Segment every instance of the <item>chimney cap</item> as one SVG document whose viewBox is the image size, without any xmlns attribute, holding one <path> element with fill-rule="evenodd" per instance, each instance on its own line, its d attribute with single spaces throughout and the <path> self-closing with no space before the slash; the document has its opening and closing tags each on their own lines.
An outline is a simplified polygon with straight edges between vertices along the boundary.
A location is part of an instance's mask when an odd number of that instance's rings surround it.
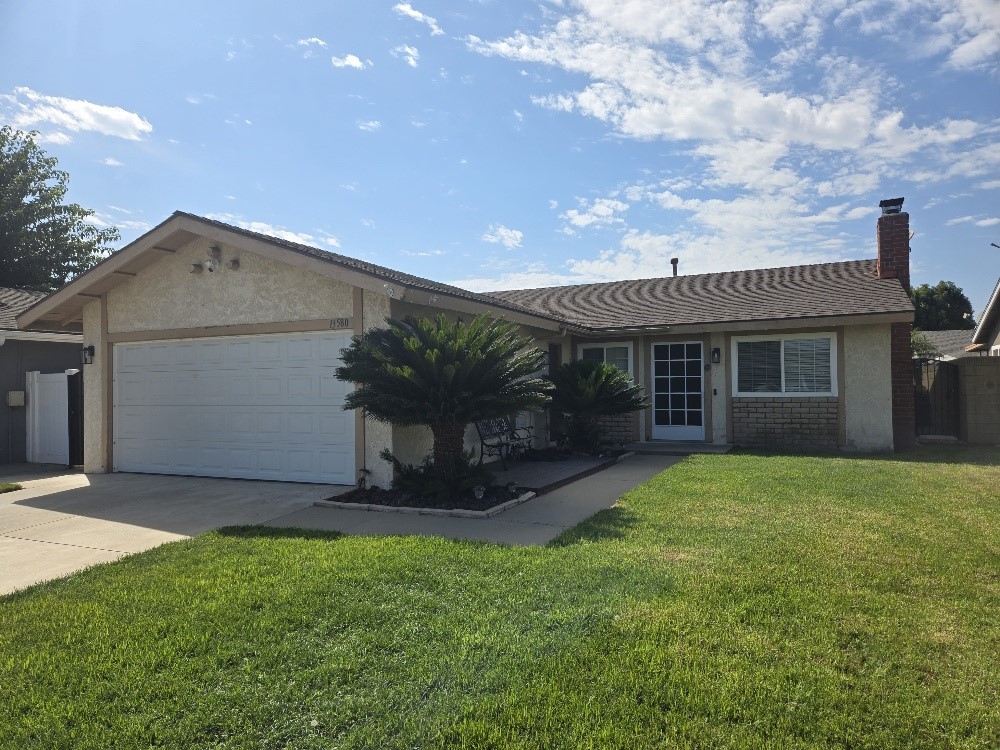
<svg viewBox="0 0 1000 750">
<path fill-rule="evenodd" d="M 904 200 L 903 196 L 898 198 L 884 199 L 880 201 L 879 206 L 882 210 L 882 215 L 889 214 L 900 213 Z"/>
</svg>

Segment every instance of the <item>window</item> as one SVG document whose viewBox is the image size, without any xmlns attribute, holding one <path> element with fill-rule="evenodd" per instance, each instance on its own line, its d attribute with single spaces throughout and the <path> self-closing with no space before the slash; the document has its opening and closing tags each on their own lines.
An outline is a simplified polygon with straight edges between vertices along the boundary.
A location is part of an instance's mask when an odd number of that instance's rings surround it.
<svg viewBox="0 0 1000 750">
<path fill-rule="evenodd" d="M 632 374 L 631 361 L 631 345 L 627 343 L 613 343 L 609 344 L 592 345 L 588 344 L 580 346 L 579 351 L 580 358 L 587 361 L 605 362 L 616 366 L 627 373 Z"/>
<path fill-rule="evenodd" d="M 836 364 L 835 339 L 833 334 L 792 334 L 782 335 L 733 338 L 733 378 L 736 386 L 734 396 L 783 395 L 822 396 L 837 395 L 835 374 Z"/>
</svg>

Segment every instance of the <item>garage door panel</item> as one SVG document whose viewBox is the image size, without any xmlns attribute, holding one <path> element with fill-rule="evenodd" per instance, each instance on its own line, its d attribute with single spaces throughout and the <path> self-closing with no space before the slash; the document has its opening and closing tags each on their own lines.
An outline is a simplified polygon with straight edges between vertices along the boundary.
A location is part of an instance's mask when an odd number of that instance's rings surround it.
<svg viewBox="0 0 1000 750">
<path fill-rule="evenodd" d="M 341 409 L 351 385 L 338 382 L 332 372 L 351 337 L 343 333 L 325 332 L 115 345 L 115 470 L 352 484 L 354 479 L 354 415 Z"/>
</svg>

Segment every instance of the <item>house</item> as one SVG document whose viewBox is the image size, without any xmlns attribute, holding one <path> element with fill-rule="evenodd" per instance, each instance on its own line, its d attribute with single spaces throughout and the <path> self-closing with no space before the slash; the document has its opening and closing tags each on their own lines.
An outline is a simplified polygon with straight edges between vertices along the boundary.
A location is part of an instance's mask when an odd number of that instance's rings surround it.
<svg viewBox="0 0 1000 750">
<path fill-rule="evenodd" d="M 911 444 L 914 434 L 910 331 L 908 217 L 898 199 L 882 202 L 877 259 L 748 271 L 478 294 L 365 262 L 180 212 L 18 316 L 24 328 L 51 327 L 82 332 L 85 346 L 94 346 L 93 362 L 84 367 L 86 471 L 133 471 L 353 484 L 361 469 L 372 471 L 371 484 L 388 484 L 390 467 L 377 456 L 386 447 L 408 462 L 421 459 L 430 449 L 429 431 L 371 423 L 341 408 L 350 385 L 336 380 L 333 370 L 352 335 L 382 324 L 386 316 L 492 314 L 516 322 L 549 356 L 552 365 L 577 357 L 613 362 L 626 370 L 651 393 L 652 407 L 614 425 L 619 441 L 678 440 L 816 449 L 889 450 Z M 529 415 L 544 437 L 544 415 Z"/>
<path fill-rule="evenodd" d="M 976 327 L 973 332 L 970 344 L 966 348 L 966 352 L 974 352 L 987 353 L 991 356 L 1000 356 L 1000 279 L 994 289 Z"/>
<path fill-rule="evenodd" d="M 942 361 L 951 361 L 967 355 L 966 349 L 971 343 L 973 330 L 919 331 L 935 348 L 939 354 L 933 358 Z"/>
<path fill-rule="evenodd" d="M 80 367 L 80 354 L 82 335 L 58 330 L 59 325 L 41 326 L 41 330 L 25 330 L 18 327 L 15 317 L 45 297 L 45 293 L 0 287 L 0 400 L 0 464 L 19 463 L 27 460 L 27 412 L 30 405 L 27 398 L 28 373 L 64 374 L 66 370 Z M 59 441 L 68 445 L 68 422 L 64 422 L 67 435 L 58 435 Z"/>
</svg>

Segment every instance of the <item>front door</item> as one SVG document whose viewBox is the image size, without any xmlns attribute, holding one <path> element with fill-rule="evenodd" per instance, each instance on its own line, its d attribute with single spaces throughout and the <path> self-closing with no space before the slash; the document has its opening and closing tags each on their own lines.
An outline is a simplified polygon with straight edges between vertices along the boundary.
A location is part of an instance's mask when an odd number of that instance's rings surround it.
<svg viewBox="0 0 1000 750">
<path fill-rule="evenodd" d="M 701 441 L 705 440 L 704 419 L 703 377 L 704 373 L 702 342 L 655 343 L 652 348 L 653 419 L 652 438 L 660 440 L 676 440 Z"/>
</svg>

